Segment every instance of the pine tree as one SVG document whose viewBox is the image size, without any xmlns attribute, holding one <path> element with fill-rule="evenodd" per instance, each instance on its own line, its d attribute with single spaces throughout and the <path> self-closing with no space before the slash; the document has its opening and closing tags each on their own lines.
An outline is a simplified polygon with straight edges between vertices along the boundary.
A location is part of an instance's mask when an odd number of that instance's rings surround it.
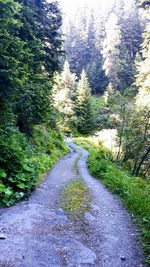
<svg viewBox="0 0 150 267">
<path fill-rule="evenodd" d="M 103 60 L 100 49 L 99 45 L 101 44 L 97 43 L 96 36 L 96 28 L 99 28 L 100 25 L 96 25 L 95 22 L 94 18 L 95 14 L 93 13 L 92 13 L 89 20 L 88 26 L 87 29 L 88 27 L 87 33 L 88 31 L 87 46 L 89 50 L 88 61 L 88 62 L 85 70 L 88 77 L 89 82 L 90 80 L 90 85 L 92 90 L 92 94 L 96 94 L 98 93 L 102 94 L 107 86 L 108 82 L 105 72 L 102 67 L 103 65 Z M 101 42 L 102 40 L 102 36 L 101 39 L 98 41 Z"/>
<path fill-rule="evenodd" d="M 136 79 L 136 84 L 138 88 L 138 94 L 136 98 L 136 103 L 139 108 L 146 108 L 150 109 L 150 97 L 149 99 L 150 91 L 150 22 L 146 24 L 146 26 L 144 36 L 144 40 L 142 46 L 142 59 L 140 63 L 138 64 L 137 69 L 138 73 Z M 146 16 L 150 15 L 150 7 L 149 10 L 146 10 Z"/>
<path fill-rule="evenodd" d="M 84 70 L 83 69 L 77 88 L 76 101 L 76 105 L 75 109 L 77 118 L 77 129 L 80 133 L 87 134 L 85 133 L 90 133 L 94 127 L 93 114 L 92 110 L 91 95 L 91 91 L 87 77 L 87 76 Z"/>
<path fill-rule="evenodd" d="M 123 1 L 120 1 L 120 7 L 118 11 L 118 16 L 122 39 L 121 37 L 121 43 L 119 47 L 120 53 L 120 67 L 118 73 L 119 78 L 121 83 L 121 89 L 123 90 L 128 87 L 132 85 L 135 80 L 135 59 L 140 50 L 140 46 L 142 41 L 142 29 L 140 21 L 138 9 L 136 5 L 134 0 L 127 0 Z"/>
<path fill-rule="evenodd" d="M 0 85 L 1 83 L 0 90 L 0 105 L 2 106 L 9 95 L 15 92 L 19 86 L 22 86 L 25 78 L 26 72 L 26 68 L 22 63 L 22 59 L 24 55 L 24 48 L 26 43 L 21 40 L 18 35 L 21 25 L 20 19 L 15 18 L 18 16 L 21 9 L 21 6 L 13 1 L 5 0 L 0 0 L 0 37 L 1 41 L 0 50 Z"/>
<path fill-rule="evenodd" d="M 62 56 L 62 42 L 61 33 L 59 30 L 62 25 L 62 18 L 60 10 L 57 2 L 49 2 L 45 0 L 17 0 L 15 0 L 23 5 L 23 13 L 22 11 L 23 22 L 26 30 L 24 32 L 24 26 L 21 34 L 23 38 L 29 38 L 28 40 L 32 39 L 40 41 L 44 50 L 42 54 L 40 53 L 39 57 L 43 63 L 43 67 L 47 72 L 47 73 L 51 78 L 55 71 L 59 70 L 59 61 L 58 59 L 61 54 Z M 31 45 L 36 49 L 35 45 Z"/>
<path fill-rule="evenodd" d="M 3 114 L 7 113 L 7 106 L 11 107 L 11 111 L 15 117 L 14 124 L 16 124 L 20 131 L 21 131 L 28 135 L 32 135 L 32 129 L 35 124 L 46 123 L 51 123 L 51 111 L 49 107 L 49 100 L 51 89 L 51 78 L 55 70 L 59 70 L 59 55 L 61 51 L 61 35 L 58 31 L 61 24 L 61 16 L 57 3 L 48 3 L 43 0 L 39 1 L 21 0 L 0 1 L 0 2 L 0 18 L 1 26 L 0 33 L 1 37 L 0 56 L 0 80 L 1 84 L 0 95 L 0 105 L 4 110 Z"/>
<path fill-rule="evenodd" d="M 74 103 L 76 87 L 76 79 L 75 74 L 72 74 L 70 70 L 69 63 L 66 61 L 64 65 L 63 72 L 62 70 L 61 74 L 56 73 L 54 77 L 54 83 L 52 91 L 52 104 L 54 109 L 57 113 L 57 118 L 58 122 L 57 125 L 62 129 L 65 127 L 72 127 L 74 120 L 75 120 L 74 115 Z"/>
<path fill-rule="evenodd" d="M 121 42 L 121 33 L 120 28 L 118 24 L 118 20 L 116 15 L 113 13 L 111 13 L 111 14 L 106 25 L 106 36 L 104 41 L 103 52 L 104 63 L 103 67 L 107 76 L 108 76 L 110 82 L 115 89 L 119 89 L 120 87 L 120 82 L 118 77 L 119 65 L 119 56 L 120 52 L 119 50 L 119 46 Z"/>
<path fill-rule="evenodd" d="M 26 79 L 26 84 L 23 89 L 19 91 L 16 101 L 16 110 L 18 117 L 17 125 L 19 126 L 19 129 L 27 134 L 32 134 L 32 125 L 43 123 L 47 123 L 51 124 L 51 111 L 49 105 L 49 99 L 52 86 L 51 85 L 51 79 L 55 71 L 59 69 L 59 55 L 61 51 L 61 35 L 58 30 L 61 25 L 61 17 L 59 9 L 57 3 L 49 3 L 44 0 L 37 1 L 35 0 L 31 1 L 27 0 L 19 0 L 17 1 L 23 3 L 22 9 L 20 14 L 20 18 L 22 23 L 22 27 L 20 28 L 19 35 L 20 39 L 27 43 L 24 52 L 24 58 L 22 58 L 22 61 L 26 66 L 28 73 Z"/>
<path fill-rule="evenodd" d="M 79 10 L 67 24 L 65 30 L 66 38 L 65 43 L 65 47 L 67 54 L 67 58 L 70 64 L 72 71 L 76 73 L 79 78 L 83 68 L 86 72 L 92 89 L 92 93 L 102 93 L 107 86 L 108 80 L 103 69 L 102 70 L 103 61 L 99 45 L 99 42 L 102 42 L 102 40 L 98 40 L 99 35 L 97 34 L 97 29 L 99 29 L 99 34 L 101 30 L 101 21 L 95 20 L 95 11 L 89 8 L 83 7 L 83 10 Z"/>
<path fill-rule="evenodd" d="M 62 77 L 63 88 L 67 88 L 65 89 L 68 91 L 68 95 L 72 101 L 73 100 L 75 99 L 76 89 L 76 79 L 77 79 L 75 74 L 71 72 L 69 62 L 67 61 L 65 61 L 63 71 L 61 75 Z"/>
</svg>

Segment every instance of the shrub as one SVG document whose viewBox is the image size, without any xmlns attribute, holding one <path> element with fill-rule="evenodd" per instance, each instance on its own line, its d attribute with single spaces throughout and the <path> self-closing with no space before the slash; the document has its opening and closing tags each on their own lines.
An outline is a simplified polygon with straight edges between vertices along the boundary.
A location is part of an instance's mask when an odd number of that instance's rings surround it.
<svg viewBox="0 0 150 267">
<path fill-rule="evenodd" d="M 35 126 L 33 137 L 32 139 L 28 140 L 23 133 L 20 133 L 17 129 L 11 128 L 4 131 L 1 128 L 0 135 L 0 192 L 1 206 L 8 206 L 12 204 L 22 198 L 31 194 L 31 193 L 39 183 L 42 177 L 53 165 L 58 159 L 62 155 L 68 151 L 66 146 L 60 133 L 50 129 L 48 129 L 42 125 Z"/>
</svg>

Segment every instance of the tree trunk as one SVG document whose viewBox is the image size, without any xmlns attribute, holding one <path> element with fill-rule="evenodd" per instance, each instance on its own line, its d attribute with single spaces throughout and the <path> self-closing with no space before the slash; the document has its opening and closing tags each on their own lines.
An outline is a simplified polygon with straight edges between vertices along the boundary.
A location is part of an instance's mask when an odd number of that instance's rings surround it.
<svg viewBox="0 0 150 267">
<path fill-rule="evenodd" d="M 125 121 L 123 121 L 120 135 L 119 142 L 119 149 L 117 155 L 117 161 L 119 159 L 121 151 L 122 142 L 122 138 L 124 129 Z"/>
<path fill-rule="evenodd" d="M 147 121 L 145 125 L 143 140 L 137 153 L 137 156 L 134 162 L 133 175 L 137 175 L 136 172 L 137 174 L 137 169 L 139 169 L 138 172 L 139 173 L 141 166 L 142 165 L 144 161 L 140 164 L 141 163 L 138 164 L 140 151 L 142 150 L 146 137 L 149 123 L 149 113 L 148 111 L 147 120 Z M 141 157 L 141 158 L 140 162 L 141 162 L 145 154 Z M 145 161 L 145 158 L 144 159 Z"/>
<path fill-rule="evenodd" d="M 136 176 L 138 175 L 142 165 L 143 165 L 144 162 L 150 152 L 150 146 L 149 146 L 147 151 L 146 152 L 142 157 L 139 163 L 134 170 L 133 175 Z"/>
</svg>

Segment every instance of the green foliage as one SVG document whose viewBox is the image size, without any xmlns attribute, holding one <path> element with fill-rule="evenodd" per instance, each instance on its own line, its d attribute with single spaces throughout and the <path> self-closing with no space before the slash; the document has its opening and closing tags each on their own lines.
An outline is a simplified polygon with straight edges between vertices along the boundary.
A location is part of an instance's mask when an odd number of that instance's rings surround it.
<svg viewBox="0 0 150 267">
<path fill-rule="evenodd" d="M 80 145 L 89 151 L 92 149 L 91 144 L 91 142 L 87 139 L 83 138 L 77 139 L 79 138 L 74 138 L 73 141 L 78 145 Z"/>
<path fill-rule="evenodd" d="M 92 108 L 92 101 L 90 88 L 86 74 L 84 70 L 83 69 L 77 88 L 75 106 L 75 113 L 77 117 L 77 131 L 78 129 L 79 133 L 86 134 L 90 133 L 93 129 L 95 127 L 94 122 L 94 114 Z"/>
<path fill-rule="evenodd" d="M 149 254 L 150 245 L 149 247 L 150 241 L 149 221 L 150 207 L 150 196 L 149 194 L 150 186 L 149 182 L 142 179 L 138 177 L 134 177 L 113 162 L 110 153 L 103 148 L 102 146 L 98 147 L 94 147 L 92 143 L 90 147 L 90 145 L 85 138 L 84 142 L 79 140 L 76 142 L 86 148 L 89 152 L 89 156 L 87 161 L 90 172 L 97 178 L 101 179 L 104 184 L 114 193 L 118 195 L 123 201 L 124 205 L 127 207 L 138 224 L 140 228 L 143 241 L 143 246 L 147 257 L 147 261 L 149 264 Z"/>
<path fill-rule="evenodd" d="M 25 136 L 17 130 L 11 127 L 9 131 L 7 128 L 7 132 L 3 131 L 3 134 L 1 131 L 0 148 L 0 162 L 1 174 L 0 178 L 1 192 L 0 196 L 1 198 L 1 205 L 8 205 L 13 204 L 15 199 L 17 200 L 29 194 L 34 188 L 35 180 L 37 173 L 36 168 L 36 164 L 31 160 L 28 159 L 32 156 L 29 156 L 32 151 L 30 146 Z"/>
<path fill-rule="evenodd" d="M 82 69 L 85 69 L 92 89 L 92 94 L 102 94 L 107 87 L 110 81 L 116 89 L 117 88 L 123 91 L 126 87 L 130 87 L 135 80 L 135 67 L 134 62 L 137 54 L 140 50 L 140 46 L 142 41 L 142 35 L 141 18 L 139 14 L 137 6 L 134 0 L 126 1 L 119 0 L 117 1 L 113 1 L 106 9 L 105 5 L 100 5 L 98 0 L 93 6 L 89 2 L 85 7 L 83 3 L 78 3 L 79 9 L 74 8 L 74 12 L 66 12 L 64 27 L 64 32 L 66 35 L 65 42 L 66 56 L 70 64 L 72 71 L 76 73 L 79 78 Z"/>
<path fill-rule="evenodd" d="M 57 31 L 61 25 L 61 16 L 57 3 L 48 3 L 44 0 L 38 1 L 23 1 L 5 0 L 0 2 L 0 35 L 1 39 L 0 52 L 0 80 L 1 84 L 0 93 L 0 107 L 4 112 L 0 115 L 4 115 L 2 119 L 5 122 L 5 113 L 11 106 L 11 112 L 16 116 L 15 119 L 20 131 L 25 133 L 28 136 L 32 134 L 32 127 L 37 124 L 51 122 L 51 108 L 49 102 L 51 87 L 51 79 L 55 71 L 59 69 L 59 56 L 61 52 L 61 34 Z"/>
<path fill-rule="evenodd" d="M 82 133 L 86 134 L 92 131 L 96 127 L 97 119 L 98 112 L 97 105 L 95 105 L 93 100 L 91 96 L 90 88 L 87 77 L 85 71 L 82 71 L 81 78 L 77 84 L 75 74 L 71 73 L 69 63 L 65 62 L 63 70 L 60 74 L 56 73 L 54 77 L 54 83 L 52 91 L 51 101 L 52 103 L 54 113 L 55 111 L 56 120 L 56 124 L 58 128 L 62 131 L 66 133 L 70 131 L 74 133 Z"/>
<path fill-rule="evenodd" d="M 81 73 L 84 68 L 86 72 L 90 83 L 91 89 L 93 94 L 99 93 L 101 94 L 104 90 L 108 84 L 108 80 L 102 67 L 102 63 L 103 61 L 100 49 L 96 44 L 101 42 L 101 38 L 96 38 L 96 31 L 99 30 L 101 35 L 103 30 L 100 25 L 100 22 L 96 23 L 96 20 L 94 10 L 89 7 L 87 8 L 82 7 L 82 8 L 72 14 L 67 23 L 65 30 L 66 37 L 65 42 L 66 56 L 70 64 L 72 72 L 75 72 L 79 79 Z"/>
<path fill-rule="evenodd" d="M 61 25 L 61 15 L 56 2 L 50 4 L 44 0 L 36 1 L 4 0 L 0 0 L 0 37 L 1 41 L 0 48 L 0 107 L 1 111 L 0 122 L 0 192 L 1 206 L 8 206 L 12 204 L 16 201 L 30 194 L 38 183 L 41 178 L 41 174 L 47 172 L 60 156 L 67 151 L 61 135 L 51 128 L 55 126 L 51 104 L 49 100 L 52 86 L 52 77 L 55 71 L 59 69 L 59 56 L 61 53 L 62 42 L 60 32 L 58 31 Z"/>
<path fill-rule="evenodd" d="M 53 130 L 47 129 L 43 126 L 36 126 L 34 130 L 34 134 L 32 140 L 28 141 L 24 134 L 13 128 L 6 132 L 1 133 L 0 146 L 0 190 L 1 206 L 7 206 L 11 205 L 16 201 L 28 195 L 33 191 L 40 181 L 42 177 L 53 165 L 58 159 L 61 155 L 66 154 L 68 150 L 63 141 L 63 139 L 60 133 Z"/>
<path fill-rule="evenodd" d="M 75 120 L 76 120 L 75 115 L 74 108 L 74 104 L 76 88 L 76 78 L 75 74 L 71 73 L 69 63 L 65 62 L 63 69 L 61 73 L 56 73 L 54 76 L 54 86 L 53 84 L 51 99 L 52 97 L 52 106 L 54 111 L 56 115 L 56 123 L 59 128 L 63 131 L 65 131 L 65 128 L 70 128 L 70 129 L 74 128 Z"/>
<path fill-rule="evenodd" d="M 138 72 L 136 78 L 136 84 L 138 88 L 138 93 L 136 97 L 136 105 L 141 108 L 146 108 L 150 109 L 150 101 L 149 97 L 150 91 L 150 71 L 149 73 L 150 65 L 150 23 L 148 20 L 148 23 L 146 25 L 144 35 L 144 40 L 142 46 L 142 57 L 141 61 L 137 64 L 137 70 Z M 150 15 L 150 4 L 149 7 L 147 10 L 147 12 L 145 11 L 146 14 L 145 14 L 148 19 Z M 144 1 L 142 2 L 146 4 L 146 2 Z"/>
<path fill-rule="evenodd" d="M 108 122 L 109 128 L 117 128 L 117 140 L 118 147 L 117 160 L 123 165 L 128 167 L 132 173 L 132 174 L 136 176 L 140 174 L 147 177 L 149 172 L 148 160 L 148 156 L 150 152 L 149 145 L 149 110 L 145 107 L 138 106 L 136 101 L 135 94 L 135 88 L 127 88 L 123 94 L 115 90 L 111 86 L 105 91 L 104 97 L 106 105 L 103 110 L 108 112 L 103 114 L 109 114 L 109 118 Z M 104 128 L 108 125 L 102 120 L 101 123 Z"/>
<path fill-rule="evenodd" d="M 24 54 L 23 50 L 25 45 L 24 41 L 19 38 L 18 33 L 20 29 L 21 25 L 21 20 L 16 18 L 21 10 L 21 6 L 12 0 L 4 0 L 6 1 L 1 0 L 0 3 L 0 25 L 1 23 L 0 32 L 1 43 L 0 48 L 0 60 L 1 64 L 0 71 L 0 80 L 1 84 L 0 93 L 0 105 L 3 105 L 3 101 L 5 101 L 9 94 L 16 90 L 24 81 L 26 73 L 26 71 L 21 61 Z"/>
<path fill-rule="evenodd" d="M 108 105 L 108 97 L 110 101 L 110 94 L 112 99 L 112 92 L 114 96 L 113 97 L 114 99 L 118 98 L 119 91 L 115 91 L 111 92 L 111 87 L 109 86 L 106 90 L 103 96 L 92 97 L 93 101 L 92 108 L 94 112 L 95 116 L 96 129 L 100 130 L 107 129 L 115 129 L 118 124 L 118 118 L 110 107 L 110 102 Z"/>
</svg>

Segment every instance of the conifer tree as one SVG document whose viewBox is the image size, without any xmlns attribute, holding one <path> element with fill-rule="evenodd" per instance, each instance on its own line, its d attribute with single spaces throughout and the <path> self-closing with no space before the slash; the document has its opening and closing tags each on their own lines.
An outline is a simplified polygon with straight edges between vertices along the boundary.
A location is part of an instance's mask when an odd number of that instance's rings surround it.
<svg viewBox="0 0 150 267">
<path fill-rule="evenodd" d="M 113 12 L 110 16 L 106 25 L 106 36 L 104 41 L 103 52 L 104 63 L 103 67 L 107 76 L 108 76 L 110 82 L 115 89 L 119 89 L 120 87 L 120 82 L 118 77 L 119 65 L 119 55 L 120 51 L 119 50 L 119 46 L 121 42 L 121 33 L 120 28 L 118 24 L 118 20 L 116 15 Z"/>
<path fill-rule="evenodd" d="M 62 128 L 67 127 L 71 127 L 71 124 L 73 124 L 74 116 L 74 104 L 73 100 L 75 99 L 76 83 L 76 79 L 75 74 L 72 74 L 70 70 L 69 63 L 66 61 L 64 65 L 63 70 L 61 74 L 57 73 L 55 74 L 54 79 L 54 83 L 52 91 L 52 104 L 54 109 L 57 113 L 58 126 L 62 129 Z"/>
<path fill-rule="evenodd" d="M 0 37 L 1 41 L 0 50 L 0 85 L 1 83 L 0 90 L 0 105 L 2 106 L 7 98 L 15 92 L 19 85 L 20 85 L 24 82 L 25 74 L 26 76 L 26 71 L 25 67 L 22 63 L 22 58 L 24 54 L 23 50 L 26 44 L 26 43 L 21 40 L 18 35 L 21 25 L 20 19 L 15 18 L 18 16 L 21 9 L 21 6 L 13 1 L 5 0 L 6 1 L 0 0 Z"/>
<path fill-rule="evenodd" d="M 146 26 L 144 36 L 144 40 L 142 46 L 142 59 L 140 63 L 139 63 L 137 67 L 138 73 L 136 79 L 136 84 L 138 88 L 138 93 L 136 99 L 136 105 L 142 108 L 146 108 L 150 109 L 150 97 L 149 99 L 150 91 L 150 21 Z M 146 11 L 146 16 L 149 15 L 150 17 L 150 7 L 149 10 Z"/>
<path fill-rule="evenodd" d="M 94 127 L 94 121 L 92 109 L 91 96 L 91 91 L 88 80 L 87 76 L 84 70 L 83 70 L 77 87 L 76 100 L 76 107 L 75 107 L 77 119 L 77 129 L 80 133 L 87 134 L 85 133 L 90 133 Z"/>
<path fill-rule="evenodd" d="M 7 114 L 7 106 L 11 107 L 11 111 L 15 116 L 15 123 L 21 132 L 23 132 L 28 135 L 32 135 L 32 129 L 35 124 L 46 123 L 51 123 L 51 111 L 49 108 L 49 100 L 51 89 L 51 78 L 54 72 L 59 69 L 59 55 L 61 51 L 61 34 L 57 31 L 61 25 L 61 16 L 57 2 L 49 3 L 44 0 L 37 1 L 23 0 L 0 0 L 0 21 L 1 25 L 0 30 L 1 39 L 0 54 L 0 80 L 1 84 L 0 95 L 0 102 L 1 106 L 4 110 L 3 115 Z"/>
<path fill-rule="evenodd" d="M 93 10 L 89 8 L 83 7 L 83 10 L 78 10 L 77 14 L 75 13 L 73 18 L 71 18 L 71 21 L 67 22 L 67 26 L 64 30 L 66 35 L 65 46 L 67 57 L 71 67 L 71 70 L 76 73 L 79 78 L 83 68 L 86 72 L 91 85 L 92 93 L 102 93 L 107 86 L 108 80 L 102 67 L 103 61 L 100 49 L 99 43 L 102 43 L 102 40 L 99 40 L 99 34 L 102 29 L 101 25 L 102 19 L 99 21 L 95 20 L 95 14 Z M 97 33 L 97 29 L 100 31 Z"/>
<path fill-rule="evenodd" d="M 27 43 L 24 49 L 24 56 L 22 60 L 26 67 L 28 72 L 26 76 L 26 83 L 23 89 L 19 91 L 16 101 L 16 110 L 18 118 L 17 124 L 19 127 L 19 129 L 27 134 L 31 134 L 33 125 L 43 123 L 47 123 L 51 124 L 51 111 L 49 107 L 49 99 L 52 86 L 51 85 L 51 79 L 55 71 L 59 69 L 59 54 L 61 50 L 61 34 L 57 31 L 61 25 L 61 15 L 56 2 L 49 3 L 44 0 L 35 1 L 37 0 L 30 1 L 28 0 L 16 0 L 22 4 L 22 8 L 20 14 L 20 18 L 22 23 L 22 27 L 20 28 L 19 35 L 20 39 Z"/>
<path fill-rule="evenodd" d="M 134 0 L 120 0 L 120 6 L 117 12 L 118 18 L 119 23 L 121 31 L 121 43 L 119 47 L 120 53 L 119 57 L 120 59 L 120 65 L 118 73 L 118 76 L 121 83 L 121 88 L 123 92 L 127 87 L 128 87 L 132 85 L 135 80 L 135 59 L 140 50 L 140 46 L 142 41 L 142 29 L 138 9 Z"/>
</svg>

